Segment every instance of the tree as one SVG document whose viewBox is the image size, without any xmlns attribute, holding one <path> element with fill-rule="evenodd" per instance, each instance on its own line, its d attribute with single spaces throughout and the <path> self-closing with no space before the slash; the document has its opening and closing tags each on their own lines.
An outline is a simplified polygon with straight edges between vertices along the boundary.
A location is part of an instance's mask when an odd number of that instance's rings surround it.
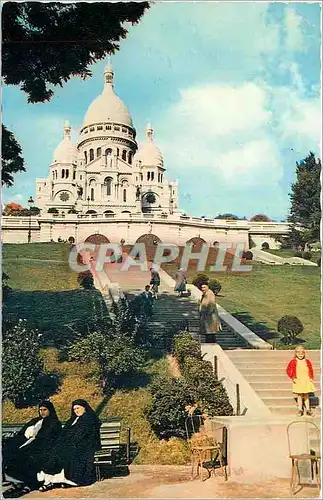
<svg viewBox="0 0 323 500">
<path fill-rule="evenodd" d="M 15 213 L 15 212 L 19 212 L 18 213 L 24 210 L 22 206 L 22 205 L 19 204 L 14 202 L 10 202 L 6 204 L 4 208 L 3 215 L 11 215 Z"/>
<path fill-rule="evenodd" d="M 239 220 L 239 217 L 236 215 L 229 213 L 226 213 L 222 214 L 218 214 L 216 217 L 216 219 L 220 219 L 233 220 Z"/>
<path fill-rule="evenodd" d="M 19 86 L 27 95 L 28 102 L 33 103 L 49 101 L 55 93 L 50 86 L 62 86 L 71 78 L 76 76 L 85 79 L 93 75 L 88 67 L 119 49 L 119 43 L 128 33 L 123 23 L 137 23 L 149 6 L 149 2 L 108 2 L 94 3 L 78 2 L 65 4 L 57 2 L 46 3 L 38 2 L 5 2 L 2 9 L 2 73 L 5 84 Z M 3 126 L 2 131 L 2 158 L 3 164 L 2 183 L 8 186 L 13 184 L 13 174 L 20 171 L 25 171 L 23 158 L 21 156 L 21 149 L 13 134 Z"/>
<path fill-rule="evenodd" d="M 12 132 L 11 132 L 2 124 L 2 147 L 1 151 L 2 157 L 2 186 L 5 185 L 8 187 L 12 186 L 14 181 L 13 176 L 14 173 L 26 171 L 24 164 L 24 160 L 21 155 L 22 151 L 20 145 L 16 140 Z"/>
<path fill-rule="evenodd" d="M 253 216 L 250 219 L 251 222 L 271 222 L 271 220 L 267 215 L 263 214 L 257 214 Z"/>
<path fill-rule="evenodd" d="M 2 369 L 3 396 L 17 404 L 23 402 L 30 391 L 35 385 L 42 372 L 43 365 L 39 355 L 39 337 L 38 332 L 27 327 L 26 321 L 20 319 L 16 325 L 10 324 L 4 322 L 3 329 L 3 340 L 2 344 L 3 350 L 3 371 Z"/>
<path fill-rule="evenodd" d="M 296 163 L 296 181 L 292 184 L 290 196 L 291 202 L 290 214 L 288 220 L 291 224 L 291 232 L 289 238 L 290 246 L 297 246 L 299 245 L 304 247 L 306 243 L 312 243 L 320 240 L 320 224 L 321 216 L 320 197 L 321 187 L 320 183 L 321 165 L 320 159 L 316 159 L 314 153 L 310 152 L 308 156 L 299 163 Z"/>
</svg>

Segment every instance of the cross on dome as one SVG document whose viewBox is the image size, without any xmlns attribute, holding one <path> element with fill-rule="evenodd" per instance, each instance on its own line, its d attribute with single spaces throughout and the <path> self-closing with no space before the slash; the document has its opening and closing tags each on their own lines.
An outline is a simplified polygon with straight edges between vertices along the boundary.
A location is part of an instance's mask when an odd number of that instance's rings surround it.
<svg viewBox="0 0 323 500">
<path fill-rule="evenodd" d="M 152 126 L 150 122 L 149 121 L 146 127 L 146 136 L 149 142 L 152 142 L 153 140 L 153 130 Z"/>
</svg>

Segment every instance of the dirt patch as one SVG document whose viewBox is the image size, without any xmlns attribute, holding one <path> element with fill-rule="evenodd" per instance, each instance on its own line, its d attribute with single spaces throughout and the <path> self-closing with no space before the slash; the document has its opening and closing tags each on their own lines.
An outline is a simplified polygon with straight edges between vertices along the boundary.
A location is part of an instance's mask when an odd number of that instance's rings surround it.
<svg viewBox="0 0 323 500">
<path fill-rule="evenodd" d="M 190 467 L 184 466 L 141 466 L 130 466 L 130 475 L 106 479 L 91 486 L 82 488 L 71 488 L 66 490 L 56 489 L 44 494 L 34 492 L 26 496 L 26 500 L 30 498 L 158 498 L 208 499 L 215 498 L 291 498 L 289 487 L 289 480 L 277 478 L 261 482 L 258 477 L 246 478 L 247 482 L 243 483 L 243 477 L 237 482 L 230 478 L 225 483 L 221 475 L 217 474 L 203 482 L 198 479 L 191 481 L 190 476 Z M 318 491 L 316 485 L 306 485 L 292 498 L 318 498 Z"/>
<path fill-rule="evenodd" d="M 167 359 L 169 363 L 171 373 L 175 378 L 179 378 L 181 375 L 180 369 L 177 361 L 175 357 L 169 354 L 168 356 L 167 354 Z"/>
</svg>

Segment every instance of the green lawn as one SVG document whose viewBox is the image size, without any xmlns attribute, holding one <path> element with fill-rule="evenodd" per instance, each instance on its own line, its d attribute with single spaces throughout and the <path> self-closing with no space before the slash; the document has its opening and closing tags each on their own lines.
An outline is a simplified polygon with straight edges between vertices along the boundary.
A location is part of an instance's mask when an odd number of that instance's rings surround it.
<svg viewBox="0 0 323 500">
<path fill-rule="evenodd" d="M 264 251 L 280 257 L 285 258 L 295 257 L 295 252 L 297 251 L 290 249 L 269 249 Z M 313 251 L 311 252 L 312 256 L 311 261 L 315 263 L 317 263 L 317 261 L 321 254 L 320 251 Z"/>
<path fill-rule="evenodd" d="M 9 284 L 12 290 L 9 294 L 4 306 L 4 317 L 14 320 L 19 318 L 26 319 L 30 326 L 36 327 L 43 334 L 46 342 L 56 340 L 60 343 L 70 332 L 69 326 L 77 321 L 86 322 L 96 314 L 107 316 L 106 306 L 99 291 L 80 289 L 77 280 L 77 273 L 70 269 L 67 261 L 69 249 L 69 244 L 51 244 L 9 245 L 4 245 L 3 252 L 3 270 L 9 277 Z M 59 262 L 48 262 L 49 258 Z"/>
<path fill-rule="evenodd" d="M 316 349 L 320 348 L 320 271 L 319 267 L 291 266 L 271 266 L 254 263 L 251 273 L 241 273 L 237 275 L 230 273 L 206 273 L 212 278 L 218 279 L 223 285 L 217 302 L 266 340 L 270 342 L 277 341 L 279 337 L 276 332 L 278 320 L 285 315 L 296 315 L 302 322 L 304 326 L 304 331 L 299 337 L 305 340 L 307 348 Z M 163 266 L 173 277 L 177 268 L 176 264 L 170 263 Z M 189 268 L 187 275 L 190 282 L 197 273 L 196 267 Z"/>
</svg>

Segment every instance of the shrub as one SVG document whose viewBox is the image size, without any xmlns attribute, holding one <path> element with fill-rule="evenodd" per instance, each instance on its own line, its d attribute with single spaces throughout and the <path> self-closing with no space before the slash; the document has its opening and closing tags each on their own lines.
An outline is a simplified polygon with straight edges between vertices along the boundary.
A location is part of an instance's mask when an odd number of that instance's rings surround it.
<svg viewBox="0 0 323 500">
<path fill-rule="evenodd" d="M 294 254 L 295 258 L 296 257 L 302 258 L 302 252 L 300 251 L 295 251 Z"/>
<path fill-rule="evenodd" d="M 197 340 L 193 339 L 190 333 L 180 333 L 174 337 L 173 344 L 173 353 L 176 358 L 181 368 L 184 365 L 185 359 L 189 357 L 194 358 L 198 360 L 202 360 L 201 349 L 201 345 Z"/>
<path fill-rule="evenodd" d="M 270 248 L 268 242 L 263 242 L 262 245 L 262 249 L 264 250 L 268 250 Z"/>
<path fill-rule="evenodd" d="M 2 272 L 2 298 L 4 303 L 6 299 L 7 298 L 10 291 L 11 291 L 11 287 L 9 286 L 8 282 L 10 278 L 9 277 L 6 273 Z"/>
<path fill-rule="evenodd" d="M 186 438 L 185 425 L 187 414 L 184 407 L 193 403 L 193 399 L 188 384 L 182 379 L 157 377 L 150 386 L 152 397 L 152 401 L 145 411 L 145 414 L 153 430 L 160 439 L 167 439 L 171 437 L 179 437 Z"/>
<path fill-rule="evenodd" d="M 80 286 L 81 287 L 87 290 L 91 290 L 95 289 L 93 276 L 91 272 L 91 271 L 88 270 L 80 273 L 79 274 L 77 280 Z"/>
<path fill-rule="evenodd" d="M 3 393 L 4 398 L 11 400 L 17 406 L 23 404 L 40 375 L 42 373 L 43 365 L 39 355 L 39 336 L 37 331 L 27 328 L 26 321 L 20 319 L 17 324 L 3 323 L 3 340 L 2 344 L 3 352 L 3 369 L 2 373 Z"/>
<path fill-rule="evenodd" d="M 215 279 L 211 279 L 208 284 L 210 289 L 212 290 L 215 295 L 217 295 L 220 291 L 222 287 L 219 281 Z"/>
<path fill-rule="evenodd" d="M 253 254 L 252 252 L 248 250 L 249 251 L 244 251 L 242 254 L 242 259 L 251 260 L 253 259 Z"/>
<path fill-rule="evenodd" d="M 319 267 L 321 267 L 321 257 L 319 257 L 316 262 Z"/>
<path fill-rule="evenodd" d="M 308 251 L 304 251 L 302 255 L 302 258 L 306 260 L 311 260 L 312 256 L 312 253 Z"/>
<path fill-rule="evenodd" d="M 198 288 L 199 288 L 204 284 L 208 284 L 209 280 L 209 278 L 206 274 L 202 273 L 198 273 L 192 281 L 192 284 Z"/>
<path fill-rule="evenodd" d="M 303 326 L 300 320 L 295 316 L 284 315 L 278 322 L 277 328 L 278 332 L 284 336 L 280 339 L 286 343 L 294 343 L 296 338 L 303 330 Z"/>
<path fill-rule="evenodd" d="M 49 208 L 47 213 L 49 213 L 58 214 L 59 212 L 57 208 L 53 207 Z"/>
</svg>

